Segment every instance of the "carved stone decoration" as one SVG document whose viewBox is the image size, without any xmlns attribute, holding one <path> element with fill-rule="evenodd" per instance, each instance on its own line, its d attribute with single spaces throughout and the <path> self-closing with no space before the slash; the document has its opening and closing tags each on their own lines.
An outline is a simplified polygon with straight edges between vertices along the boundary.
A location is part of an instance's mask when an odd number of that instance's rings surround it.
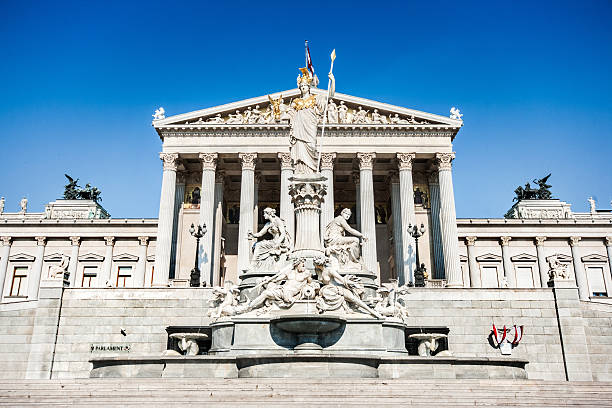
<svg viewBox="0 0 612 408">
<path fill-rule="evenodd" d="M 278 153 L 278 156 L 280 160 L 281 166 L 281 170 L 286 170 L 294 168 L 292 167 L 291 154 L 287 152 L 281 152 L 283 153 Z"/>
<path fill-rule="evenodd" d="M 240 152 L 239 157 L 241 161 L 241 165 L 243 170 L 254 170 L 256 165 L 257 154 L 255 153 L 241 153 Z"/>
<path fill-rule="evenodd" d="M 325 255 L 333 258 L 338 262 L 339 266 L 342 270 L 353 269 L 359 271 L 363 269 L 360 253 L 360 238 L 365 239 L 362 233 L 349 226 L 348 221 L 352 215 L 350 209 L 344 208 L 339 216 L 333 219 L 326 227 L 324 234 Z M 347 232 L 350 236 L 346 236 Z"/>
<path fill-rule="evenodd" d="M 313 250 L 322 251 L 319 232 L 321 205 L 325 195 L 327 195 L 325 179 L 319 175 L 310 176 L 289 177 L 289 194 L 291 195 L 296 217 L 296 229 L 295 250 Z"/>
<path fill-rule="evenodd" d="M 149 237 L 147 236 L 140 236 L 139 238 L 138 236 L 139 244 L 139 245 L 143 246 L 147 246 L 148 245 Z"/>
<path fill-rule="evenodd" d="M 112 246 L 114 245 L 115 237 L 111 236 L 108 236 L 104 237 L 105 242 L 105 246 Z"/>
<path fill-rule="evenodd" d="M 577 236 L 573 236 L 569 238 L 569 245 L 573 247 L 576 246 L 577 246 L 581 239 L 581 237 Z"/>
<path fill-rule="evenodd" d="M 163 162 L 163 170 L 176 171 L 178 166 L 178 159 L 179 155 L 176 153 L 160 153 L 160 158 Z"/>
<path fill-rule="evenodd" d="M 69 265 L 70 257 L 66 256 L 67 255 L 62 255 L 61 259 L 60 264 L 56 265 L 51 265 L 49 269 L 49 277 L 53 279 L 58 278 L 66 279 L 67 270 Z"/>
<path fill-rule="evenodd" d="M 334 160 L 336 157 L 336 153 L 322 153 L 321 156 L 321 160 L 320 167 L 321 165 L 321 170 L 333 170 L 334 164 Z"/>
<path fill-rule="evenodd" d="M 547 237 L 543 236 L 536 236 L 535 239 L 536 246 L 543 246 L 545 241 L 546 241 Z"/>
<path fill-rule="evenodd" d="M 462 118 L 463 114 L 461 114 L 459 109 L 453 106 L 450 110 L 450 118 L 453 119 L 458 120 L 462 120 Z"/>
<path fill-rule="evenodd" d="M 467 236 L 466 238 L 465 236 L 466 245 L 469 246 L 474 246 L 476 241 L 477 241 L 477 237 L 473 236 Z"/>
<path fill-rule="evenodd" d="M 218 154 L 216 153 L 200 153 L 199 156 L 199 160 L 200 158 L 203 168 L 203 170 L 209 170 L 213 171 L 216 169 L 217 163 Z"/>
<path fill-rule="evenodd" d="M 266 221 L 266 223 L 260 231 L 256 233 L 248 233 L 249 238 L 260 238 L 268 234 L 272 235 L 272 239 L 266 239 L 256 242 L 253 246 L 253 254 L 249 268 L 249 272 L 264 272 L 277 271 L 286 264 L 288 254 L 291 249 L 291 239 L 285 223 L 281 218 L 276 215 L 276 211 L 270 207 L 263 210 L 263 216 Z"/>
<path fill-rule="evenodd" d="M 1 242 L 3 246 L 7 246 L 11 245 L 11 243 L 12 237 L 5 236 L 1 236 L 3 237 L 0 237 L 0 242 Z"/>
<path fill-rule="evenodd" d="M 508 246 L 510 241 L 512 240 L 512 237 L 508 236 L 503 236 L 501 237 L 500 238 L 500 244 L 503 246 Z"/>
<path fill-rule="evenodd" d="M 552 281 L 558 279 L 566 280 L 569 279 L 569 274 L 567 270 L 567 265 L 561 262 L 556 255 L 548 257 L 547 260 L 549 267 L 549 280 Z"/>
<path fill-rule="evenodd" d="M 357 153 L 357 157 L 359 161 L 359 166 L 360 170 L 373 170 L 374 160 L 377 154 L 373 153 Z"/>
<path fill-rule="evenodd" d="M 611 247 L 612 245 L 612 236 L 608 236 L 606 237 L 605 238 L 605 244 L 607 247 Z"/>
<path fill-rule="evenodd" d="M 417 333 L 409 336 L 411 338 L 415 339 L 419 341 L 419 345 L 417 350 L 419 356 L 424 357 L 431 357 L 434 352 L 439 348 L 438 340 L 447 337 L 447 334 L 429 333 Z"/>
<path fill-rule="evenodd" d="M 415 158 L 415 153 L 399 153 L 398 152 L 397 157 L 398 166 L 400 170 L 412 170 L 412 165 L 413 161 Z"/>
<path fill-rule="evenodd" d="M 23 197 L 20 201 L 20 209 L 19 213 L 23 215 L 25 215 L 27 208 L 28 201 L 26 197 Z"/>
<path fill-rule="evenodd" d="M 38 246 L 44 246 L 46 244 L 46 240 L 47 238 L 43 236 L 39 236 L 35 237 L 35 238 L 37 245 Z"/>
<path fill-rule="evenodd" d="M 225 178 L 225 172 L 223 171 L 217 171 L 215 174 L 215 183 L 218 184 L 224 184 Z"/>
<path fill-rule="evenodd" d="M 165 109 L 162 107 L 157 108 L 152 116 L 154 121 L 159 120 L 165 119 Z"/>
<path fill-rule="evenodd" d="M 389 283 L 384 283 L 376 290 L 376 297 L 368 299 L 368 302 L 374 305 L 374 310 L 384 316 L 398 318 L 405 322 L 408 316 L 408 312 L 405 306 L 400 303 L 399 296 L 408 293 L 408 288 L 405 286 L 399 287 L 397 281 L 398 280 L 393 280 Z"/>
<path fill-rule="evenodd" d="M 455 153 L 436 153 L 436 161 L 439 170 L 451 170 L 452 166 L 452 161 L 453 161 L 455 157 Z"/>
<path fill-rule="evenodd" d="M 71 246 L 79 246 L 80 244 L 80 237 L 76 236 L 72 236 L 69 238 L 71 242 Z"/>
<path fill-rule="evenodd" d="M 357 185 L 360 184 L 360 173 L 357 171 L 353 171 L 355 172 L 352 172 L 351 176 L 353 183 Z"/>
<path fill-rule="evenodd" d="M 213 296 L 212 303 L 215 307 L 207 313 L 214 321 L 224 316 L 232 316 L 237 314 L 244 313 L 247 309 L 247 304 L 239 305 L 239 290 L 238 285 L 234 285 L 232 281 L 225 281 L 223 287 L 213 287 Z"/>
<path fill-rule="evenodd" d="M 208 338 L 208 335 L 204 333 L 173 333 L 168 337 L 178 340 L 177 344 L 179 348 L 185 355 L 192 356 L 199 354 L 199 345 L 197 344 L 197 340 L 204 340 Z"/>
</svg>

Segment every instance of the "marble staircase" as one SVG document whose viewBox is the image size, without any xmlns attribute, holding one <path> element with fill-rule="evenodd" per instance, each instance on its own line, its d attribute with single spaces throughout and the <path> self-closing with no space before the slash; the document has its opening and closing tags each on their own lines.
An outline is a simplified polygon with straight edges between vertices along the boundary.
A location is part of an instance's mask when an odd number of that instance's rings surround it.
<svg viewBox="0 0 612 408">
<path fill-rule="evenodd" d="M 402 380 L 364 379 L 145 379 L 139 378 L 121 379 L 100 379 L 22 380 L 0 380 L 0 406 L 20 407 L 25 406 L 92 406 L 117 407 L 131 406 L 164 407 L 194 405 L 219 406 L 294 407 L 399 406 L 426 407 L 501 406 L 518 407 L 563 407 L 567 406 L 596 407 L 612 406 L 612 383 L 602 382 L 561 382 L 521 380 Z"/>
</svg>

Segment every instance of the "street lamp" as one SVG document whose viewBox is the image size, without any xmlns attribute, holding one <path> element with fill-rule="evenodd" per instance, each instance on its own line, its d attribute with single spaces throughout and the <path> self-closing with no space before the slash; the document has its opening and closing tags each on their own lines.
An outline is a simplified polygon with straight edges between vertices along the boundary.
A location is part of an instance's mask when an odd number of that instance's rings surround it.
<svg viewBox="0 0 612 408">
<path fill-rule="evenodd" d="M 190 279 L 190 287 L 200 287 L 200 271 L 198 267 L 199 244 L 200 240 L 205 234 L 207 231 L 205 224 L 199 225 L 198 224 L 197 229 L 192 222 L 189 232 L 190 232 L 192 236 L 196 238 L 195 264 L 191 272 Z M 204 282 L 204 286 L 206 286 L 206 282 Z"/>
<path fill-rule="evenodd" d="M 416 261 L 417 267 L 414 274 L 414 287 L 424 287 L 425 283 L 426 269 L 424 263 L 420 263 L 419 253 L 418 246 L 418 239 L 424 234 L 425 230 L 424 224 L 422 223 L 419 229 L 416 225 L 408 224 L 408 232 L 415 240 Z"/>
</svg>

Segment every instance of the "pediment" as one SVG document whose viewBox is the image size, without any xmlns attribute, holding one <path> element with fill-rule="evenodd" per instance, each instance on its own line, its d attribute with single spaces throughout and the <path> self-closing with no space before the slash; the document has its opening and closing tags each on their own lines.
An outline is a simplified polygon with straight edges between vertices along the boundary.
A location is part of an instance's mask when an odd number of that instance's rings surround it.
<svg viewBox="0 0 612 408">
<path fill-rule="evenodd" d="M 476 260 L 480 262 L 486 261 L 493 262 L 500 262 L 504 259 L 500 256 L 495 254 L 489 253 L 476 257 Z"/>
<path fill-rule="evenodd" d="M 45 262 L 53 262 L 58 261 L 58 262 L 62 260 L 63 256 L 65 256 L 64 254 L 60 253 L 54 253 L 47 255 L 43 258 Z"/>
<path fill-rule="evenodd" d="M 511 257 L 511 261 L 516 262 L 533 262 L 537 261 L 537 256 L 531 254 L 523 253 L 522 254 L 516 255 Z"/>
<path fill-rule="evenodd" d="M 567 263 L 571 262 L 573 258 L 569 255 L 561 254 L 558 253 L 547 257 L 546 258 L 547 261 L 551 259 L 552 257 L 556 256 L 559 261 L 562 262 Z"/>
<path fill-rule="evenodd" d="M 138 256 L 126 253 L 121 253 L 123 254 L 120 254 L 113 256 L 113 261 L 138 261 L 139 257 Z"/>
<path fill-rule="evenodd" d="M 288 125 L 287 117 L 274 118 L 271 107 L 269 96 L 276 100 L 281 96 L 286 107 L 290 106 L 291 101 L 301 95 L 298 88 L 280 92 L 191 112 L 167 117 L 153 121 L 153 126 L 157 129 L 177 127 L 200 128 L 276 126 Z M 344 121 L 339 119 L 329 123 L 330 127 L 379 127 L 383 126 L 398 127 L 425 127 L 429 126 L 459 128 L 464 124 L 462 120 L 392 105 L 367 99 L 339 93 L 335 93 L 333 101 L 336 106 L 344 105 L 348 108 Z M 325 95 L 328 90 L 312 89 L 313 94 Z"/>
<path fill-rule="evenodd" d="M 21 262 L 32 262 L 34 261 L 36 257 L 32 255 L 23 253 L 20 253 L 9 256 L 9 261 L 14 262 L 20 261 Z"/>
<path fill-rule="evenodd" d="M 584 262 L 607 262 L 608 258 L 605 256 L 598 254 L 592 254 L 584 256 L 580 259 Z"/>
<path fill-rule="evenodd" d="M 88 253 L 78 257 L 78 261 L 94 261 L 99 262 L 104 261 L 104 256 L 98 254 L 92 253 Z"/>
</svg>

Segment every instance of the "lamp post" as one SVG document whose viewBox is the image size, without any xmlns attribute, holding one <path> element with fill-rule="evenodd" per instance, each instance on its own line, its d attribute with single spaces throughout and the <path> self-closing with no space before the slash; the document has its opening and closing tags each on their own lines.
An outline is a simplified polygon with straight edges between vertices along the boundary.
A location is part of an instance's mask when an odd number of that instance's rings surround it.
<svg viewBox="0 0 612 408">
<path fill-rule="evenodd" d="M 424 234 L 425 230 L 423 222 L 420 227 L 420 228 L 416 225 L 408 224 L 408 233 L 415 239 L 415 243 L 416 261 L 417 267 L 414 274 L 414 280 L 415 278 L 414 287 L 424 287 L 425 285 L 426 269 L 424 263 L 420 262 L 418 246 L 418 239 Z"/>
<path fill-rule="evenodd" d="M 204 236 L 207 231 L 205 224 L 199 225 L 198 224 L 197 229 L 192 222 L 189 232 L 190 231 L 191 235 L 196 238 L 196 242 L 195 261 L 194 267 L 191 272 L 190 279 L 190 287 L 200 287 L 200 271 L 198 267 L 199 249 L 199 245 L 200 239 Z M 203 285 L 206 286 L 206 281 Z"/>
</svg>

